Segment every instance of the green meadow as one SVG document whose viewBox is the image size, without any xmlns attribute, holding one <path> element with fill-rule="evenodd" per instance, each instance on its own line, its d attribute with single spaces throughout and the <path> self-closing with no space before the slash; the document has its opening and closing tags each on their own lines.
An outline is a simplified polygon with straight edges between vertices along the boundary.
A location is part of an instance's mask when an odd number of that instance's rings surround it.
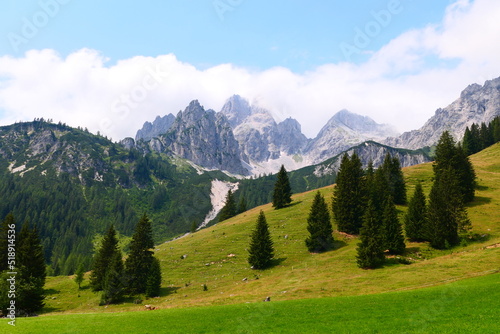
<svg viewBox="0 0 500 334">
<path fill-rule="evenodd" d="M 79 292 L 72 277 L 49 277 L 46 284 L 47 294 L 45 313 L 38 318 L 18 319 L 16 329 L 23 333 L 160 333 L 209 333 L 216 332 L 241 333 L 322 332 L 419 333 L 500 333 L 496 320 L 500 315 L 498 290 L 500 257 L 500 143 L 471 157 L 476 171 L 478 184 L 476 199 L 467 209 L 473 225 L 474 239 L 450 250 L 440 251 L 432 249 L 425 243 L 408 243 L 404 259 L 388 258 L 384 267 L 374 270 L 358 269 L 355 261 L 357 238 L 335 232 L 335 250 L 320 254 L 310 254 L 303 243 L 307 236 L 306 221 L 315 191 L 294 195 L 292 206 L 276 211 L 269 204 L 256 208 L 216 225 L 156 247 L 155 253 L 161 262 L 163 277 L 162 296 L 135 304 L 130 299 L 119 305 L 98 306 L 99 296 L 88 289 L 88 275 Z M 275 248 L 275 262 L 272 268 L 262 271 L 250 270 L 247 260 L 249 237 L 261 209 L 265 213 Z M 421 182 L 427 195 L 432 184 L 432 163 L 404 168 L 409 197 L 417 182 Z M 332 191 L 331 186 L 320 190 L 330 204 Z M 154 311 L 144 311 L 145 303 L 159 308 Z M 401 218 L 407 208 L 401 205 L 398 209 Z M 272 298 L 270 303 L 261 302 L 267 297 Z M 1 325 L 0 334 L 7 327 Z"/>
<path fill-rule="evenodd" d="M 255 303 L 135 312 L 103 313 L 56 315 L 18 319 L 16 327 L 11 333 L 69 333 L 73 334 L 96 333 L 303 333 L 498 333 L 500 329 L 498 320 L 500 307 L 500 273 L 459 281 L 435 287 L 416 290 L 359 296 L 351 296 Z M 8 324 L 1 324 L 4 330 Z"/>
</svg>

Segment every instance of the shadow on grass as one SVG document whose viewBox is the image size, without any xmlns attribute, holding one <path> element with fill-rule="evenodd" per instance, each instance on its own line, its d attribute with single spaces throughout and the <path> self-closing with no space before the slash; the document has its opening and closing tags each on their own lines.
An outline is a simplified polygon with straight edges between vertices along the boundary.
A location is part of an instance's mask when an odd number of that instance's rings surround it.
<svg viewBox="0 0 500 334">
<path fill-rule="evenodd" d="M 54 289 L 50 288 L 52 289 L 44 289 L 44 292 L 46 296 L 48 296 L 58 294 L 62 291 Z"/>
<path fill-rule="evenodd" d="M 477 196 L 475 196 L 474 201 L 468 204 L 467 206 L 470 207 L 474 207 L 491 203 L 491 198 L 487 197 Z"/>
<path fill-rule="evenodd" d="M 330 250 L 337 250 L 344 247 L 348 245 L 344 240 L 334 240 L 333 244 L 333 248 Z"/>
<path fill-rule="evenodd" d="M 477 190 L 484 191 L 490 189 L 490 187 L 482 185 L 476 185 L 475 189 Z"/>
<path fill-rule="evenodd" d="M 302 203 L 304 201 L 293 201 L 293 202 L 284 207 L 284 208 L 288 208 L 293 207 Z"/>
<path fill-rule="evenodd" d="M 160 290 L 160 297 L 161 297 L 167 296 L 173 293 L 177 293 L 177 289 L 178 290 L 181 288 L 179 287 L 162 287 Z"/>
<path fill-rule="evenodd" d="M 275 258 L 271 260 L 271 263 L 268 269 L 282 264 L 287 258 Z"/>
</svg>

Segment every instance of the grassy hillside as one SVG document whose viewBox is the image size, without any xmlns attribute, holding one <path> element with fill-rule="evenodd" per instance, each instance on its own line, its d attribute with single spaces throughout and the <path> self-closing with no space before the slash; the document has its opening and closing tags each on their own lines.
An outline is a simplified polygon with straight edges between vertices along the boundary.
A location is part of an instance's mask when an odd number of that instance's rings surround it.
<svg viewBox="0 0 500 334">
<path fill-rule="evenodd" d="M 322 254 L 310 254 L 305 247 L 306 229 L 306 220 L 315 192 L 298 194 L 293 197 L 293 205 L 285 209 L 275 211 L 269 204 L 259 207 L 212 227 L 174 241 L 157 246 L 156 253 L 161 260 L 164 281 L 162 297 L 143 302 L 162 308 L 234 304 L 260 301 L 269 295 L 273 301 L 328 297 L 367 295 L 392 291 L 402 291 L 443 284 L 452 281 L 489 274 L 499 270 L 500 248 L 500 143 L 471 157 L 476 170 L 478 182 L 477 198 L 468 208 L 474 231 L 482 237 L 478 241 L 446 251 L 438 251 L 429 248 L 426 243 L 407 243 L 408 253 L 404 256 L 414 262 L 410 265 L 400 264 L 396 258 L 389 259 L 384 267 L 376 270 L 363 270 L 358 268 L 355 261 L 357 239 L 335 233 L 336 249 Z M 78 298 L 75 283 L 68 277 L 48 278 L 47 287 L 50 293 L 47 300 L 47 311 L 51 313 L 112 312 L 128 310 L 142 310 L 145 306 L 129 303 L 110 306 L 106 308 L 97 306 L 99 298 L 87 289 L 81 291 Z M 275 266 L 265 271 L 257 271 L 250 269 L 247 263 L 247 251 L 249 236 L 260 210 L 265 212 L 275 246 L 276 254 Z M 426 191 L 431 190 L 432 164 L 424 164 L 404 169 L 410 195 L 417 181 L 422 182 Z M 331 201 L 332 186 L 320 190 Z M 208 291 L 203 291 L 202 284 L 207 284 Z M 401 216 L 406 208 L 399 207 Z"/>
<path fill-rule="evenodd" d="M 500 273 L 460 281 L 424 289 L 363 296 L 339 297 L 290 301 L 278 301 L 244 304 L 136 312 L 97 314 L 74 314 L 61 316 L 55 315 L 43 317 L 18 319 L 15 328 L 7 328 L 12 333 L 73 333 L 251 333 L 475 333 L 486 334 L 499 332 L 498 313 L 500 306 Z M 4 328 L 8 324 L 0 324 Z"/>
</svg>

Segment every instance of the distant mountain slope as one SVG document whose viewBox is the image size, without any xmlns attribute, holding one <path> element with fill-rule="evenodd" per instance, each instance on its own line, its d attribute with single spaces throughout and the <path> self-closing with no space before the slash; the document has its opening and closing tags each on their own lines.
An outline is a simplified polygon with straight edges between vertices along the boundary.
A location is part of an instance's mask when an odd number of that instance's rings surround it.
<svg viewBox="0 0 500 334">
<path fill-rule="evenodd" d="M 171 113 L 163 117 L 157 116 L 153 122 L 145 122 L 142 129 L 138 130 L 135 139 L 135 141 L 143 140 L 148 141 L 155 137 L 167 133 L 170 128 L 173 124 L 176 117 Z"/>
<path fill-rule="evenodd" d="M 386 139 L 384 143 L 390 146 L 403 148 L 416 149 L 435 145 L 443 131 L 447 130 L 454 136 L 456 140 L 461 140 L 466 127 L 470 126 L 474 123 L 479 124 L 483 122 L 488 123 L 496 116 L 500 116 L 500 78 L 486 81 L 483 86 L 476 84 L 469 85 L 461 94 L 459 98 L 445 108 L 441 108 L 436 111 L 434 116 L 429 119 L 422 128 L 404 133 L 400 136 Z"/>
<path fill-rule="evenodd" d="M 0 220 L 12 211 L 19 225 L 26 221 L 37 227 L 43 241 L 46 259 L 55 273 L 70 274 L 77 268 L 80 262 L 89 265 L 92 254 L 92 241 L 96 233 L 102 233 L 111 223 L 123 235 L 131 235 L 140 214 L 147 212 L 152 219 L 155 237 L 158 242 L 189 231 L 194 221 L 200 223 L 212 207 L 210 196 L 211 182 L 216 179 L 225 181 L 230 179 L 224 173 L 217 171 L 200 173 L 187 162 L 178 158 L 174 159 L 154 153 L 143 153 L 134 148 L 130 150 L 103 137 L 64 125 L 38 121 L 27 123 L 20 123 L 0 128 Z"/>
<path fill-rule="evenodd" d="M 310 162 L 314 163 L 318 163 L 334 156 L 348 149 L 365 141 L 370 140 L 378 141 L 382 139 L 397 133 L 393 127 L 385 124 L 378 124 L 369 117 L 357 115 L 346 110 L 341 110 L 333 116 L 321 130 L 315 139 L 311 141 L 305 151 L 305 153 Z"/>
</svg>

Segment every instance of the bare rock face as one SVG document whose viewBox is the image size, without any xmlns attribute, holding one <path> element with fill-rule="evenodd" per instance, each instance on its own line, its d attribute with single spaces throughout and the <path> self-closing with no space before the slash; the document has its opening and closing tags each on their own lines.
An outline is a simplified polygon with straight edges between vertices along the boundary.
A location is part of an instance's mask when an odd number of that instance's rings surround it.
<svg viewBox="0 0 500 334">
<path fill-rule="evenodd" d="M 237 94 L 227 100 L 221 111 L 229 120 L 235 136 L 245 157 L 257 163 L 278 159 L 283 153 L 288 155 L 299 154 L 305 146 L 307 142 L 307 138 L 302 134 L 300 124 L 295 120 L 290 118 L 278 124 L 268 110 L 256 106 L 252 106 L 244 99 Z"/>
<path fill-rule="evenodd" d="M 157 116 L 153 123 L 149 122 L 145 122 L 142 129 L 138 130 L 135 139 L 137 141 L 141 140 L 148 141 L 163 134 L 166 134 L 174 122 L 176 117 L 172 113 L 162 117 Z"/>
<path fill-rule="evenodd" d="M 457 141 L 461 140 L 467 126 L 471 126 L 474 123 L 479 124 L 484 122 L 487 123 L 493 120 L 496 116 L 500 115 L 500 78 L 487 81 L 483 86 L 476 84 L 469 85 L 461 94 L 459 98 L 445 108 L 441 108 L 436 111 L 434 116 L 428 120 L 422 128 L 404 133 L 398 137 L 387 138 L 384 143 L 391 146 L 403 148 L 414 149 L 435 145 L 438 141 L 443 131 L 449 131 Z"/>
<path fill-rule="evenodd" d="M 167 149 L 178 156 L 189 160 L 205 168 L 222 170 L 243 175 L 247 173 L 242 164 L 240 151 L 238 143 L 234 137 L 231 127 L 226 117 L 222 114 L 217 114 L 212 110 L 206 110 L 196 100 L 191 102 L 187 108 L 178 114 L 168 133 L 162 136 L 161 135 L 162 149 L 160 143 L 154 143 L 154 145 L 150 145 L 151 149 L 159 149 L 163 150 Z"/>
</svg>

